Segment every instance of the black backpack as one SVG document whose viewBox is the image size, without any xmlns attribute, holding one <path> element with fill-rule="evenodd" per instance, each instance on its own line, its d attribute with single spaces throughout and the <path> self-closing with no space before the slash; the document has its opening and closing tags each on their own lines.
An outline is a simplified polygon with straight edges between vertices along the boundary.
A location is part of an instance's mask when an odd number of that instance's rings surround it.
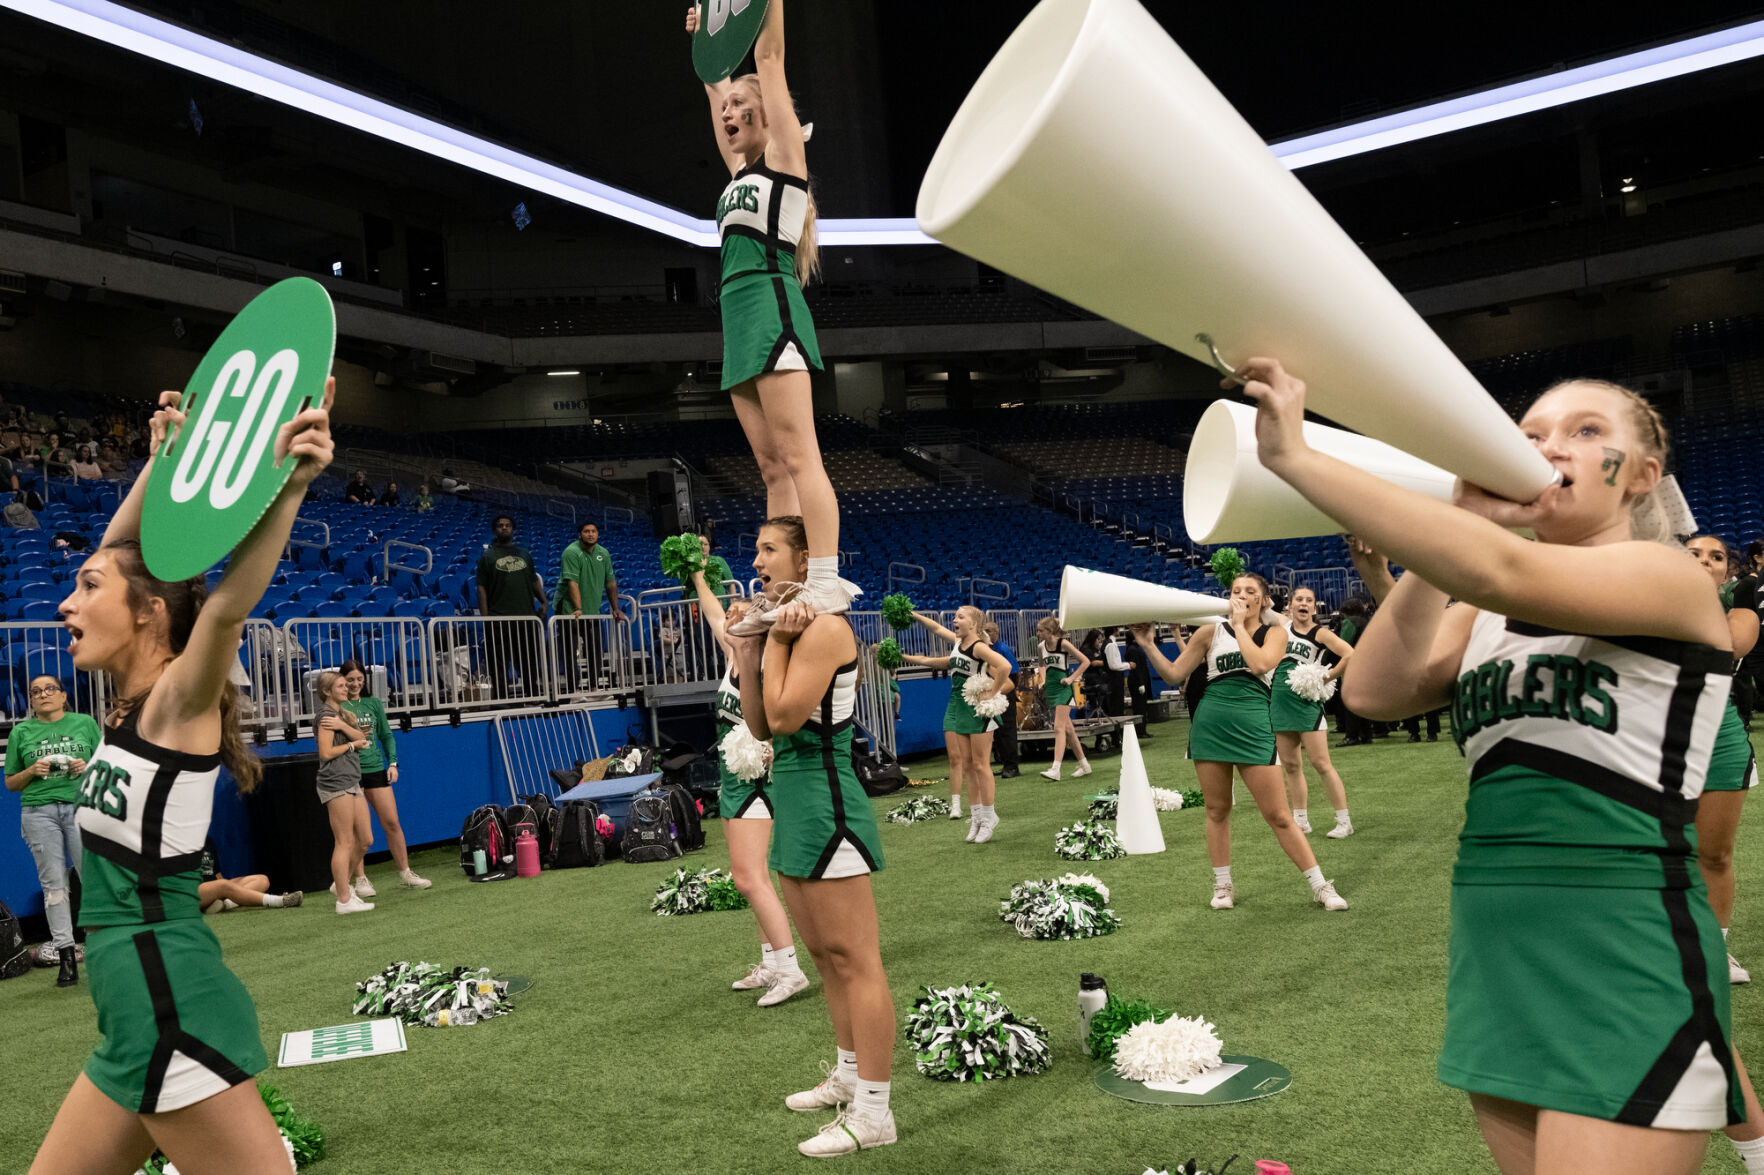
<svg viewBox="0 0 1764 1175">
<path fill-rule="evenodd" d="M 665 792 L 670 800 L 675 837 L 682 851 L 695 851 L 704 847 L 706 839 L 697 801 L 683 783 L 671 782 L 665 777 L 653 786 L 653 790 Z"/>
<path fill-rule="evenodd" d="M 4 902 L 0 902 L 0 980 L 18 977 L 31 970 L 31 961 L 24 939 L 20 922 Z"/>
<path fill-rule="evenodd" d="M 606 859 L 606 845 L 596 828 L 600 812 L 598 805 L 592 800 L 567 801 L 553 810 L 559 816 L 559 828 L 555 842 L 553 868 L 591 867 L 604 864 Z"/>
<path fill-rule="evenodd" d="M 474 852 L 480 850 L 484 852 L 488 872 L 497 872 L 506 865 L 512 868 L 514 857 L 514 844 L 508 833 L 503 808 L 493 804 L 475 808 L 463 823 L 460 841 L 460 864 L 467 877 L 474 875 Z"/>
<path fill-rule="evenodd" d="M 627 863 L 664 862 L 679 858 L 683 852 L 675 836 L 674 802 L 666 791 L 646 789 L 637 793 L 631 802 L 622 843 L 622 854 Z"/>
<path fill-rule="evenodd" d="M 611 779 L 647 775 L 655 772 L 655 748 L 640 744 L 629 744 L 616 750 L 606 768 L 604 778 Z"/>
<path fill-rule="evenodd" d="M 559 834 L 561 825 L 561 816 L 556 806 L 549 797 L 542 793 L 522 797 L 523 802 L 535 812 L 542 868 L 555 868 Z"/>
<path fill-rule="evenodd" d="M 874 754 L 860 754 L 853 752 L 853 766 L 859 782 L 869 796 L 882 796 L 895 793 L 906 786 L 906 778 L 897 761 L 885 752 Z"/>
<path fill-rule="evenodd" d="M 530 832 L 537 841 L 539 834 L 539 819 L 533 807 L 523 801 L 507 806 L 503 813 L 503 819 L 510 845 L 510 851 L 523 832 Z"/>
</svg>

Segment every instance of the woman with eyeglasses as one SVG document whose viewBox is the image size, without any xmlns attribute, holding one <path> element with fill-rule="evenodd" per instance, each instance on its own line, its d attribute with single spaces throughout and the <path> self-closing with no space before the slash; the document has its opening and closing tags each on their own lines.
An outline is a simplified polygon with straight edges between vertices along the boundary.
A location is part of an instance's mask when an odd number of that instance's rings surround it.
<svg viewBox="0 0 1764 1175">
<path fill-rule="evenodd" d="M 21 792 L 21 832 L 37 866 L 51 938 L 37 953 L 39 963 L 59 963 L 58 987 L 75 987 L 78 977 L 68 876 L 80 857 L 81 843 L 75 817 L 78 809 L 79 779 L 102 737 L 95 719 L 87 715 L 67 712 L 67 698 L 57 677 L 45 674 L 31 679 L 28 696 L 33 716 L 14 727 L 7 739 L 5 770 L 7 789 Z"/>
</svg>

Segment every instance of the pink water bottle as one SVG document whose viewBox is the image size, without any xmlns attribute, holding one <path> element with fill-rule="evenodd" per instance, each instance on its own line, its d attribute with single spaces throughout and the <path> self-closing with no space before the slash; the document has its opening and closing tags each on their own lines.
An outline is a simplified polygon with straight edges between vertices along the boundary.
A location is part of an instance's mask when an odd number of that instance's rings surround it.
<svg viewBox="0 0 1764 1175">
<path fill-rule="evenodd" d="M 538 841 L 532 832 L 524 830 L 518 839 L 515 847 L 516 873 L 519 877 L 536 877 L 541 872 Z"/>
<path fill-rule="evenodd" d="M 1255 1175 L 1292 1175 L 1289 1166 L 1281 1161 L 1264 1159 L 1256 1161 Z"/>
</svg>

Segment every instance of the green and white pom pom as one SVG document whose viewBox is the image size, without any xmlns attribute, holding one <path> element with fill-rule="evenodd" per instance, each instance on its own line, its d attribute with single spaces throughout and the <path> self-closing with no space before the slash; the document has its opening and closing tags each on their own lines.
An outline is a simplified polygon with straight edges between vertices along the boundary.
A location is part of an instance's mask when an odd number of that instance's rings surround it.
<svg viewBox="0 0 1764 1175">
<path fill-rule="evenodd" d="M 760 740 L 753 735 L 745 722 L 735 723 L 719 743 L 718 747 L 723 765 L 737 780 L 750 781 L 764 777 L 770 768 L 772 753 L 770 742 Z"/>
<path fill-rule="evenodd" d="M 884 621 L 893 629 L 898 631 L 910 628 L 915 622 L 913 615 L 915 607 L 911 598 L 902 593 L 890 593 L 883 598 L 880 608 Z"/>
<path fill-rule="evenodd" d="M 1113 933 L 1122 922 L 1108 906 L 1108 889 L 1100 880 L 1089 874 L 1079 875 L 1068 873 L 1064 877 L 1051 880 L 1026 881 L 1015 886 L 1000 905 L 1000 919 L 1013 925 L 1022 937 L 1042 941 L 1082 939 Z"/>
<path fill-rule="evenodd" d="M 886 817 L 889 822 L 900 824 L 911 824 L 940 818 L 948 816 L 950 808 L 948 801 L 940 797 L 926 795 L 908 799 L 889 810 Z"/>
<path fill-rule="evenodd" d="M 514 1009 L 507 997 L 507 984 L 493 979 L 488 968 L 444 967 L 424 962 L 397 962 L 356 985 L 357 996 L 352 1009 L 358 1015 L 395 1017 L 410 1025 L 420 1025 L 434 1012 L 472 1008 L 481 1019 L 507 1014 Z"/>
<path fill-rule="evenodd" d="M 1171 1016 L 1161 1021 L 1148 1020 L 1135 1025 L 1116 1039 L 1113 1066 L 1118 1076 L 1142 1082 L 1178 1082 L 1188 1080 L 1221 1064 L 1222 1042 L 1215 1032 L 1213 1024 L 1198 1017 Z"/>
<path fill-rule="evenodd" d="M 719 593 L 725 582 L 721 564 L 706 560 L 698 535 L 683 533 L 666 538 L 661 544 L 659 556 L 663 574 L 678 581 L 683 587 L 692 588 L 694 573 L 703 572 L 707 587 L 713 594 Z"/>
<path fill-rule="evenodd" d="M 1210 565 L 1214 577 L 1226 591 L 1230 590 L 1236 578 L 1244 574 L 1246 569 L 1240 552 L 1235 547 L 1221 547 L 1212 554 Z"/>
<path fill-rule="evenodd" d="M 1104 1006 L 1092 1015 L 1086 1045 L 1091 1055 L 1105 1061 L 1113 1059 L 1117 1040 L 1136 1024 L 1169 1017 L 1174 1013 L 1143 999 L 1126 1000 L 1110 993 Z"/>
<path fill-rule="evenodd" d="M 1330 670 L 1319 664 L 1307 662 L 1295 665 L 1289 671 L 1286 678 L 1287 684 L 1294 694 L 1310 702 L 1321 704 L 1333 697 L 1337 687 L 1337 682 L 1329 677 Z"/>
<path fill-rule="evenodd" d="M 904 665 L 904 654 L 897 640 L 893 637 L 886 637 L 876 645 L 876 657 L 878 665 L 883 670 L 892 671 Z"/>
<path fill-rule="evenodd" d="M 1102 823 L 1081 821 L 1056 832 L 1055 849 L 1061 857 L 1074 860 L 1100 860 L 1118 858 L 1126 855 L 1120 840 L 1113 829 Z"/>
<path fill-rule="evenodd" d="M 976 1082 L 1045 1072 L 1051 1061 L 1047 1030 L 1031 1017 L 1015 1015 L 990 983 L 940 989 L 925 988 L 906 1018 L 905 1031 L 919 1072 L 938 1081 Z"/>
<path fill-rule="evenodd" d="M 672 875 L 658 887 L 651 906 L 653 912 L 661 916 L 686 915 L 704 912 L 744 909 L 749 903 L 739 891 L 731 877 L 719 868 L 703 868 L 693 871 L 677 868 Z"/>
<path fill-rule="evenodd" d="M 980 717 L 998 717 L 1004 713 L 1009 704 L 1009 698 L 1002 692 L 987 696 L 995 684 L 989 674 L 981 673 L 968 678 L 963 686 L 963 697 Z"/>
<path fill-rule="evenodd" d="M 1118 816 L 1118 809 L 1119 797 L 1118 792 L 1105 792 L 1090 798 L 1089 815 L 1091 820 L 1096 821 L 1115 820 Z"/>
<path fill-rule="evenodd" d="M 326 1157 L 323 1132 L 317 1123 L 298 1114 L 279 1091 L 271 1086 L 259 1086 L 260 1096 L 282 1135 L 285 1150 L 293 1167 L 303 1168 Z M 179 1175 L 179 1171 L 162 1152 L 156 1151 L 135 1175 Z"/>
</svg>

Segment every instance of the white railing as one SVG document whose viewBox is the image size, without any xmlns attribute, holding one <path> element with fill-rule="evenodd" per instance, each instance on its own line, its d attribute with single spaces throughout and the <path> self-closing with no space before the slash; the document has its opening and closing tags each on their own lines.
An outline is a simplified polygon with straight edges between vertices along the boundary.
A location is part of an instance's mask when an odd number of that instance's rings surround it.
<svg viewBox="0 0 1764 1175">
<path fill-rule="evenodd" d="M 352 659 L 362 662 L 369 679 L 365 690 L 381 700 L 388 713 L 423 712 L 433 708 L 430 643 L 424 639 L 423 621 L 413 618 L 300 618 L 287 620 L 282 627 L 282 715 L 285 723 L 311 722 L 317 709 L 314 687 L 318 673 Z"/>
</svg>

